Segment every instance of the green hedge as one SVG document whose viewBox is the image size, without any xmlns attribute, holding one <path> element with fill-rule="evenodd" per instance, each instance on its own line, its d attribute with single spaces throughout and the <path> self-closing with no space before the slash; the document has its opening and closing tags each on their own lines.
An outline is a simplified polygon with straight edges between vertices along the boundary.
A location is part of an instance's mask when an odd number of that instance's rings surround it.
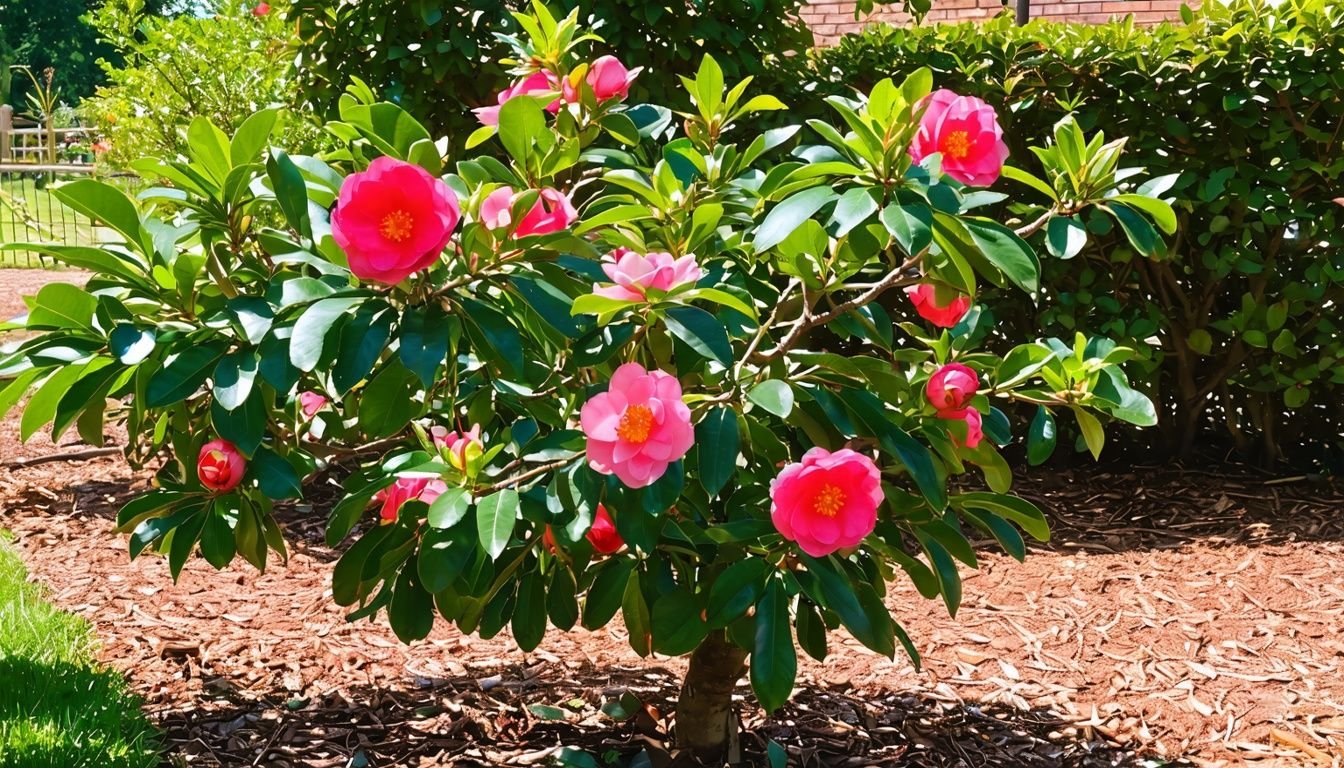
<svg viewBox="0 0 1344 768">
<path fill-rule="evenodd" d="M 1344 5 L 1331 0 L 1294 0 L 1272 8 L 1252 0 L 1236 0 L 1229 5 L 1213 2 L 1178 22 L 1145 29 L 1124 21 L 1099 26 L 1036 22 L 1019 29 L 1003 18 L 988 23 L 902 28 L 874 27 L 785 65 L 797 90 L 788 101 L 799 115 L 826 95 L 866 88 L 877 79 L 931 66 L 939 85 L 981 97 L 1001 108 L 1007 137 L 1036 137 L 1069 112 L 1086 128 L 1128 138 L 1126 162 L 1146 167 L 1149 175 L 1179 174 L 1166 194 L 1176 199 L 1180 228 L 1160 258 L 1137 257 L 1101 214 L 1084 215 L 1077 222 L 1101 235 L 1081 254 L 1068 253 L 1069 224 L 1061 220 L 1044 233 L 1056 258 L 1049 259 L 1043 278 L 1055 296 L 1036 305 L 1008 292 L 989 300 L 1008 337 L 1030 327 L 1045 335 L 1067 335 L 1075 329 L 1109 336 L 1146 350 L 1146 387 L 1161 406 L 1162 445 L 1186 456 L 1201 444 L 1220 445 L 1225 439 L 1264 462 L 1286 458 L 1310 461 L 1344 450 L 1344 154 Z M 1039 162 L 1019 144 L 1009 161 L 1038 174 Z"/>
</svg>

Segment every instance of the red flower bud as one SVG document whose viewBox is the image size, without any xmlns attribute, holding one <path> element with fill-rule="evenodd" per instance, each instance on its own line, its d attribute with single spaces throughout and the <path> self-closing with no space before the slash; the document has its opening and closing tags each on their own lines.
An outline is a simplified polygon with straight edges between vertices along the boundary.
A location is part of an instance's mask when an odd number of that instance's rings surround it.
<svg viewBox="0 0 1344 768">
<path fill-rule="evenodd" d="M 242 455 L 232 443 L 222 439 L 217 439 L 204 444 L 198 458 L 197 474 L 202 485 L 209 490 L 219 493 L 231 490 L 241 482 L 246 471 L 246 463 Z"/>
</svg>

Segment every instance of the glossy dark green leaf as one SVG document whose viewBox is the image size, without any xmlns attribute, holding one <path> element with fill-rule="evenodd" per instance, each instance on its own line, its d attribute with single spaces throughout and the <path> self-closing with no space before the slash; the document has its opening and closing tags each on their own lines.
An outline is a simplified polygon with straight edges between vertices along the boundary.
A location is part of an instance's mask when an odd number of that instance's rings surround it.
<svg viewBox="0 0 1344 768">
<path fill-rule="evenodd" d="M 1013 283 L 1028 293 L 1035 293 L 1039 287 L 1040 267 L 1038 259 L 1031 247 L 1011 230 L 996 222 L 986 219 L 966 217 L 960 220 L 976 246 L 988 261 Z"/>
<path fill-rule="evenodd" d="M 932 243 L 933 210 L 927 204 L 913 195 L 902 195 L 897 201 L 884 208 L 881 214 L 881 219 L 887 230 L 901 247 L 907 255 L 918 255 Z"/>
<path fill-rule="evenodd" d="M 434 616 L 434 608 L 432 596 L 419 584 L 414 561 L 410 561 L 403 566 L 396 580 L 391 601 L 388 607 L 388 621 L 394 632 L 400 641 L 408 644 L 426 638 L 433 626 Z"/>
<path fill-rule="evenodd" d="M 310 372 L 316 368 L 329 342 L 328 338 L 329 332 L 337 322 L 342 317 L 352 308 L 366 300 L 364 296 L 344 296 L 322 299 L 309 306 L 300 316 L 294 327 L 289 350 L 291 364 L 301 371 Z"/>
<path fill-rule="evenodd" d="M 595 630 L 605 626 L 620 608 L 623 595 L 635 564 L 634 560 L 621 558 L 609 560 L 601 566 L 591 586 L 587 591 L 582 614 L 582 626 L 589 630 Z"/>
<path fill-rule="evenodd" d="M 477 505 L 477 513 L 476 517 L 480 543 L 492 559 L 497 559 L 507 546 L 512 534 L 520 509 L 520 500 L 517 491 L 510 489 L 504 489 L 480 499 Z"/>
<path fill-rule="evenodd" d="M 838 615 L 843 625 L 866 647 L 888 658 L 893 658 L 895 651 L 895 642 L 893 624 L 884 607 L 880 612 L 868 611 L 860 602 L 860 594 L 866 588 L 870 595 L 872 591 L 865 582 L 855 583 L 830 559 L 817 559 L 803 554 L 802 558 L 811 573 L 817 577 L 821 597 L 825 606 Z"/>
<path fill-rule="evenodd" d="M 1027 451 L 1029 463 L 1033 466 L 1037 466 L 1045 462 L 1053 453 L 1056 446 L 1056 426 L 1054 418 L 1051 412 L 1043 406 L 1039 406 L 1028 430 Z"/>
<path fill-rule="evenodd" d="M 200 389 L 213 370 L 221 354 L 217 346 L 211 345 L 194 345 L 168 357 L 162 367 L 151 376 L 146 391 L 146 405 L 152 408 L 163 407 L 185 399 Z"/>
<path fill-rule="evenodd" d="M 403 314 L 400 332 L 399 355 L 406 368 L 414 373 L 426 389 L 430 388 L 436 383 L 438 368 L 444 364 L 449 351 L 451 324 L 457 322 L 455 318 L 450 318 L 436 306 L 408 306 Z"/>
<path fill-rule="evenodd" d="M 737 414 L 731 407 L 721 406 L 710 409 L 696 427 L 696 444 L 698 452 L 698 471 L 700 482 L 710 497 L 716 496 L 736 471 L 740 444 L 740 435 Z"/>
<path fill-rule="evenodd" d="M 652 653 L 652 635 L 650 611 L 641 586 L 641 572 L 636 570 L 631 572 L 626 584 L 621 603 L 622 616 L 628 633 L 628 640 L 632 649 L 643 658 Z"/>
<path fill-rule="evenodd" d="M 772 579 L 756 606 L 755 623 L 756 631 L 750 666 L 750 682 L 760 704 L 767 713 L 773 712 L 785 703 L 791 694 L 796 676 L 797 659 L 790 623 L 789 598 L 779 579 Z"/>
<path fill-rule="evenodd" d="M 525 652 L 530 652 L 540 644 L 545 632 L 547 619 L 545 587 L 542 575 L 535 570 L 525 575 L 520 582 L 517 603 L 512 616 L 512 630 L 514 638 L 520 649 Z"/>
<path fill-rule="evenodd" d="M 755 252 L 759 254 L 781 243 L 809 218 L 824 206 L 837 198 L 837 194 L 828 187 L 819 186 L 797 192 L 772 208 L 755 231 L 752 246 Z"/>
<path fill-rule="evenodd" d="M 726 366 L 733 362 L 733 354 L 726 330 L 721 322 L 707 312 L 696 307 L 683 306 L 667 310 L 664 321 L 669 331 L 698 354 L 705 358 L 714 360 Z"/>
<path fill-rule="evenodd" d="M 302 483 L 298 472 L 288 460 L 268 448 L 262 447 L 257 450 L 248 466 L 249 476 L 256 480 L 259 488 L 264 495 L 273 500 L 297 498 L 302 497 Z"/>
<path fill-rule="evenodd" d="M 701 606 L 693 594 L 686 588 L 679 588 L 658 597 L 652 608 L 651 625 L 653 651 L 670 656 L 682 656 L 695 650 L 709 633 L 709 627 L 701 617 Z"/>
</svg>

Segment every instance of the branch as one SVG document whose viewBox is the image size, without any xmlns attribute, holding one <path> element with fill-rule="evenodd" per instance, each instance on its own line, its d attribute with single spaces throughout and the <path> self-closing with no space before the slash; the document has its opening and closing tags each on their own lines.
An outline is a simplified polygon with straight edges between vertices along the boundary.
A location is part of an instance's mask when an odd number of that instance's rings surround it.
<svg viewBox="0 0 1344 768">
<path fill-rule="evenodd" d="M 1024 239 L 1038 231 L 1047 224 L 1050 219 L 1057 215 L 1057 211 L 1053 208 L 1049 209 L 1037 219 L 1031 223 L 1013 231 L 1017 236 Z"/>
</svg>

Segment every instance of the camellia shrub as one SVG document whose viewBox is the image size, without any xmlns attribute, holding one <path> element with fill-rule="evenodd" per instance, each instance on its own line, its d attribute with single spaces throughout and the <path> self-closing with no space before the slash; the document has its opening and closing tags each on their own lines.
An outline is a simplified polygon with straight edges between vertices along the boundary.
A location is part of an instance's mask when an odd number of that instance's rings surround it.
<svg viewBox="0 0 1344 768">
<path fill-rule="evenodd" d="M 1158 179 L 1146 191 L 1173 202 L 1181 232 L 1172 239 L 1141 236 L 1135 241 L 1100 207 L 1057 219 L 1035 240 L 1050 253 L 1041 279 L 1051 301 L 1031 302 L 1022 294 L 1000 294 L 983 302 L 1014 335 L 1039 328 L 1053 334 L 1096 333 L 1115 339 L 1141 353 L 1130 372 L 1137 387 L 1157 400 L 1160 436 L 1154 447 L 1187 457 L 1199 446 L 1227 444 L 1268 464 L 1285 459 L 1304 466 L 1344 469 L 1344 332 L 1339 311 L 1344 295 L 1344 6 L 1331 0 L 1205 2 L 1178 22 L 1146 27 L 1123 21 L 1097 25 L 1038 21 L 1021 28 L 1002 18 L 983 24 L 875 27 L 808 56 L 783 60 L 775 82 L 798 82 L 799 93 L 841 94 L 929 67 L 940 84 L 999 106 L 1016 165 L 1037 173 L 1044 166 L 1026 151 L 1026 143 L 1068 115 L 1085 128 L 1127 137 L 1126 154 Z M 986 210 L 1006 216 L 1020 201 L 1013 196 Z M 822 114 L 815 101 L 784 95 L 802 110 Z"/>
<path fill-rule="evenodd" d="M 153 174 L 172 183 L 135 200 L 94 180 L 71 182 L 55 192 L 67 205 L 106 222 L 120 241 L 101 248 L 43 246 L 54 259 L 95 272 L 86 288 L 52 283 L 33 299 L 26 327 L 37 333 L 1 363 L 0 412 L 30 394 L 20 423 L 25 438 L 45 426 L 101 443 L 107 415 L 126 426 L 130 462 L 157 466 L 154 486 L 119 512 L 132 556 L 160 551 L 174 577 L 196 551 L 217 568 L 240 556 L 259 568 L 287 549 L 273 506 L 315 492 L 332 546 L 353 539 L 334 568 L 332 594 L 354 620 L 382 614 L 406 643 L 425 637 L 438 617 L 487 638 L 509 628 L 521 649 L 537 647 L 547 626 L 600 628 L 621 614 L 634 652 L 691 656 L 675 733 L 682 747 L 707 755 L 720 751 L 731 732 L 731 691 L 745 673 L 765 709 L 779 708 L 795 685 L 796 648 L 825 659 L 828 631 L 842 626 L 877 654 L 918 653 L 882 599 L 899 571 L 955 615 L 963 590 L 958 568 L 977 566 L 972 542 L 992 539 L 1017 559 L 1049 530 L 1040 510 L 1010 493 L 1013 476 L 999 449 L 1015 438 L 1001 406 L 1024 401 L 1041 409 L 1026 438 L 1032 453 L 1049 455 L 1058 411 L 1074 420 L 1099 452 L 1105 420 L 1150 418 L 1152 405 L 1130 388 L 1120 366 L 1132 353 L 1103 339 L 1024 340 L 1001 357 L 975 348 L 990 330 L 975 298 L 984 284 L 1037 293 L 1041 266 L 1022 237 L 1065 212 L 1096 204 L 1140 222 L 1165 204 L 1129 191 L 1117 170 L 1120 150 L 1062 124 L 1045 152 L 1060 154 L 1061 178 L 1036 180 L 1043 194 L 1072 179 L 1094 179 L 1093 199 L 1071 198 L 1015 228 L 975 214 L 1002 172 L 1007 151 L 994 109 L 976 99 L 936 90 L 929 70 L 830 103 L 839 119 L 738 137 L 742 119 L 784 104 L 726 81 L 711 57 L 684 84 L 690 101 L 679 111 L 626 101 L 634 70 L 583 54 L 593 42 L 572 14 L 559 20 L 537 5 L 509 70 L 516 79 L 473 140 L 500 143 L 508 161 L 486 154 L 450 158 L 410 114 L 357 88 L 341 98 L 341 119 L 328 127 L 342 148 L 318 159 L 266 148 L 275 114 L 259 112 L 231 138 L 202 120 L 193 129 L 189 160 L 160 160 Z"/>
</svg>

